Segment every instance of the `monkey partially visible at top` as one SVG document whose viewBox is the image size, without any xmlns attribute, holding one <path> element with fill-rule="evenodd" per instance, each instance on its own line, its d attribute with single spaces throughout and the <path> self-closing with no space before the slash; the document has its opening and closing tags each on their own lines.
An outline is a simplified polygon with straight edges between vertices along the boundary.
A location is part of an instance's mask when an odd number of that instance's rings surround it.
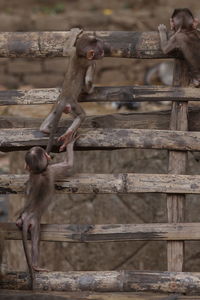
<svg viewBox="0 0 200 300">
<path fill-rule="evenodd" d="M 92 91 L 92 86 L 96 63 L 95 65 L 95 60 L 102 59 L 104 56 L 104 46 L 103 41 L 93 36 L 89 36 L 88 34 L 84 34 L 79 37 L 81 31 L 78 29 L 72 29 L 72 42 L 71 49 L 68 51 L 70 56 L 68 67 L 65 76 L 61 92 L 57 100 L 50 113 L 40 126 L 40 130 L 45 133 L 51 133 L 46 150 L 48 154 L 50 153 L 58 123 L 63 112 L 70 112 L 75 118 L 71 125 L 59 139 L 62 143 L 60 151 L 64 150 L 73 133 L 78 129 L 85 117 L 85 112 L 78 102 L 79 96 L 83 91 L 89 93 Z"/>
<path fill-rule="evenodd" d="M 171 36 L 168 41 L 167 36 L 167 30 L 165 24 L 159 24 L 158 28 L 161 44 L 161 48 L 164 54 L 167 54 L 174 50 L 177 50 L 181 52 L 188 65 L 192 82 L 195 87 L 200 87 L 200 31 L 196 28 L 200 21 L 194 17 L 190 10 L 186 8 L 182 8 L 180 9 L 175 9 L 170 19 L 171 28 L 174 32 L 172 36 Z"/>
<path fill-rule="evenodd" d="M 50 157 L 42 147 L 33 147 L 26 153 L 25 158 L 26 168 L 30 174 L 27 182 L 25 191 L 26 199 L 25 205 L 19 214 L 16 224 L 22 231 L 22 238 L 24 250 L 30 274 L 31 284 L 31 288 L 34 289 L 34 284 L 35 280 L 34 271 L 46 271 L 43 269 L 39 268 L 38 264 L 39 254 L 40 230 L 40 223 L 42 214 L 46 211 L 54 192 L 54 182 L 58 179 L 71 175 L 74 158 L 73 147 L 76 139 L 73 134 L 66 148 L 66 156 L 64 162 L 49 165 Z M 31 255 L 28 248 L 27 235 L 30 231 L 31 241 Z"/>
</svg>

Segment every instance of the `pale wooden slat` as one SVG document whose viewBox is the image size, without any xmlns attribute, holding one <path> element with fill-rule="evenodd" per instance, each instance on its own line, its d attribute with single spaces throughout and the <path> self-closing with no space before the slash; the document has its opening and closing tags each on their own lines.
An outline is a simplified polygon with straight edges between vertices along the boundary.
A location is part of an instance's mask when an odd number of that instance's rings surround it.
<svg viewBox="0 0 200 300">
<path fill-rule="evenodd" d="M 161 86 L 120 86 L 116 87 L 102 86 L 100 87 L 95 87 L 93 92 L 90 94 L 83 94 L 80 98 L 79 102 L 130 102 L 153 101 L 171 101 L 169 100 L 177 101 L 181 100 L 194 101 L 200 101 L 199 89 L 190 87 L 186 88 L 163 87 Z M 15 90 L 0 91 L 0 105 L 30 105 L 51 104 L 55 102 L 60 92 L 60 88 L 45 88 L 43 89 Z"/>
<path fill-rule="evenodd" d="M 135 112 L 124 113 L 118 113 L 105 115 L 87 116 L 86 119 L 81 126 L 83 128 L 115 128 L 128 129 L 132 128 L 137 129 L 150 129 L 167 130 L 169 127 L 169 122 L 171 111 L 166 110 L 164 111 L 141 112 L 133 113 Z M 42 118 L 37 118 L 10 116 L 0 116 L 0 128 L 39 128 L 43 120 Z M 191 108 L 188 113 L 189 123 L 189 131 L 200 131 L 200 108 Z M 61 127 L 65 126 L 66 127 L 70 126 L 72 119 L 65 119 L 60 121 L 60 125 Z"/>
<path fill-rule="evenodd" d="M 62 272 L 36 272 L 36 286 L 37 290 L 71 291 L 76 292 L 74 291 L 116 292 L 138 292 L 140 291 L 174 293 L 195 294 L 199 295 L 200 291 L 200 273 L 197 272 L 193 273 L 185 272 L 187 273 L 179 272 L 162 272 L 140 271 L 76 271 L 78 272 L 72 271 L 66 273 Z M 29 283 L 29 275 L 26 273 L 18 273 L 13 271 L 4 275 L 1 281 L 0 286 L 3 289 L 25 290 L 28 289 Z"/>
<path fill-rule="evenodd" d="M 63 56 L 63 48 L 64 44 L 69 37 L 69 31 L 56 31 L 46 32 L 0 32 L 0 57 L 50 57 Z M 170 57 L 163 54 L 160 47 L 158 32 L 145 32 L 141 33 L 137 32 L 115 31 L 96 31 L 96 36 L 102 39 L 105 43 L 105 56 L 112 57 L 137 58 L 162 58 Z M 93 34 L 93 32 L 86 32 L 85 33 Z"/>
<path fill-rule="evenodd" d="M 139 241 L 148 241 L 152 240 L 157 241 L 166 240 L 200 240 L 200 223 L 161 223 L 154 223 L 152 224 L 110 224 L 96 225 L 58 224 L 41 224 L 41 241 L 51 241 L 74 242 L 109 242 L 128 241 L 132 240 Z M 15 223 L 0 223 L 0 231 L 3 231 L 4 235 L 7 240 L 21 240 L 22 236 L 21 231 L 17 228 Z"/>
<path fill-rule="evenodd" d="M 184 131 L 188 130 L 188 102 L 172 102 L 172 108 L 170 124 L 170 128 L 174 133 L 174 130 Z M 184 243 L 175 241 L 176 242 L 168 242 L 167 251 L 168 271 L 183 271 L 184 259 Z M 168 194 L 167 197 L 167 204 L 168 222 L 184 222 L 184 209 L 185 195 L 172 195 Z M 168 173 L 173 174 L 186 174 L 187 156 L 187 152 L 169 151 Z M 179 60 L 175 60 L 174 74 L 173 85 L 178 88 L 181 86 L 188 86 L 190 79 L 188 67 L 185 61 Z"/>
<path fill-rule="evenodd" d="M 200 194 L 200 175 L 181 175 L 159 174 L 133 174 L 77 174 L 74 176 L 56 182 L 55 187 L 57 193 L 92 193 L 96 194 L 101 193 L 101 194 L 120 193 L 175 193 Z M 9 194 L 24 193 L 24 184 L 27 180 L 27 175 L 0 175 L 0 194 Z"/>
<path fill-rule="evenodd" d="M 79 150 L 96 149 L 106 149 L 108 150 L 124 148 L 164 149 L 177 150 L 187 150 L 200 151 L 200 132 L 186 132 L 163 130 L 137 129 L 117 129 L 105 128 L 103 129 L 83 129 L 79 131 L 80 135 L 79 141 L 77 140 L 75 149 Z M 38 129 L 27 128 L 23 129 L 2 129 L 0 132 L 0 151 L 11 151 L 24 150 L 34 146 L 46 146 L 48 139 L 48 135 L 43 134 Z M 56 137 L 53 151 L 58 151 L 58 145 Z M 64 132 L 64 128 L 60 128 L 57 134 L 57 137 Z"/>
<path fill-rule="evenodd" d="M 175 298 L 168 298 L 170 294 L 163 293 L 141 292 L 112 292 L 108 293 L 104 292 L 103 293 L 93 292 L 83 292 L 85 291 L 77 292 L 56 292 L 52 291 L 48 292 L 49 291 L 34 291 L 34 295 L 35 299 L 39 299 L 46 300 L 82 300 L 80 299 L 87 300 L 144 300 L 175 300 Z M 12 299 L 21 300 L 32 299 L 33 295 L 33 291 L 5 290 L 0 291 L 1 300 L 8 300 Z M 179 294 L 177 300 L 199 300 L 199 296 L 187 296 Z M 175 294 L 171 294 L 171 295 L 175 296 Z"/>
</svg>

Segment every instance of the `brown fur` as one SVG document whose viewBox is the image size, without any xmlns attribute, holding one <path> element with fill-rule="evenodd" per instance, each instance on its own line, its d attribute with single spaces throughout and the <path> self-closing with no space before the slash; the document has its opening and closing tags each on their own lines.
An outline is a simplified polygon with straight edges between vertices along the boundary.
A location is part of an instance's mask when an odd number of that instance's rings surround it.
<svg viewBox="0 0 200 300">
<path fill-rule="evenodd" d="M 198 20 L 194 18 L 192 14 L 189 9 L 176 9 L 172 15 L 172 18 L 170 19 L 171 27 L 174 31 L 174 33 L 168 41 L 167 36 L 166 25 L 160 24 L 158 28 L 160 36 L 161 42 L 161 48 L 165 54 L 167 54 L 175 50 L 180 51 L 187 63 L 190 71 L 191 80 L 196 87 L 200 87 L 200 50 L 199 52 L 200 46 L 200 33 L 197 29 Z"/>
<path fill-rule="evenodd" d="M 35 276 L 34 271 L 39 271 L 43 270 L 38 267 L 40 232 L 40 225 L 41 217 L 49 205 L 54 191 L 54 183 L 56 179 L 70 175 L 73 164 L 73 146 L 75 139 L 73 138 L 67 146 L 66 157 L 64 162 L 50 165 L 48 165 L 48 157 L 45 151 L 39 147 L 34 147 L 28 151 L 25 157 L 29 172 L 29 177 L 26 186 L 26 202 L 18 217 L 16 224 L 22 231 L 22 238 L 24 250 L 30 274 L 31 284 L 31 289 L 35 289 Z M 28 232 L 30 232 L 31 238 L 31 255 L 29 252 L 27 241 Z M 44 169 L 45 164 L 46 168 Z"/>
<path fill-rule="evenodd" d="M 102 58 L 104 54 L 103 46 L 103 42 L 98 39 L 89 37 L 89 36 L 85 34 L 77 40 L 76 47 L 71 48 L 71 53 L 68 67 L 65 76 L 61 92 L 51 112 L 43 122 L 40 127 L 40 130 L 45 133 L 49 133 L 50 131 L 50 136 L 46 150 L 49 154 L 52 147 L 55 131 L 56 132 L 59 120 L 67 104 L 75 118 L 72 124 L 66 131 L 59 139 L 63 144 L 60 148 L 60 151 L 64 149 L 73 134 L 79 127 L 85 118 L 85 113 L 83 109 L 79 103 L 78 104 L 78 99 L 81 93 L 84 90 L 89 93 L 92 89 L 92 85 L 94 74 L 95 68 L 95 64 L 94 60 Z"/>
</svg>

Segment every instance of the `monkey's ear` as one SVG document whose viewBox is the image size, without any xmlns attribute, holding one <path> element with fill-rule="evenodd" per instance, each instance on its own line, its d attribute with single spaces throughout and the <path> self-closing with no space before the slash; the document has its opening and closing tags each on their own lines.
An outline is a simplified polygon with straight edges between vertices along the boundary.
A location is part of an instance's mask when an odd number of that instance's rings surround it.
<svg viewBox="0 0 200 300">
<path fill-rule="evenodd" d="M 92 60 L 93 59 L 95 55 L 95 51 L 91 49 L 92 50 L 88 50 L 86 56 L 86 57 L 88 60 Z"/>
<path fill-rule="evenodd" d="M 193 25 L 192 25 L 194 29 L 196 29 L 199 23 L 199 19 L 198 18 L 194 18 Z"/>
<path fill-rule="evenodd" d="M 173 19 L 174 18 L 170 18 L 170 24 L 171 30 L 174 30 L 175 27 Z"/>
</svg>

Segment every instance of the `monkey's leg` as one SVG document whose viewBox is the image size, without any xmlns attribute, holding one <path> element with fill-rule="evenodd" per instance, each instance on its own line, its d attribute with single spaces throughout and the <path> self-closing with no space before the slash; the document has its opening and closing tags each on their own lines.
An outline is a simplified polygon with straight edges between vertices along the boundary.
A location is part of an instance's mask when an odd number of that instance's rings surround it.
<svg viewBox="0 0 200 300">
<path fill-rule="evenodd" d="M 38 272 L 41 271 L 48 271 L 48 270 L 40 268 L 38 265 L 39 259 L 39 253 L 40 235 L 40 221 L 38 220 L 34 220 L 34 222 L 31 227 L 30 229 L 31 235 L 31 241 L 32 245 L 31 249 L 32 259 L 32 266 L 33 270 Z"/>
<path fill-rule="evenodd" d="M 94 61 L 88 68 L 86 72 L 85 78 L 85 82 L 84 91 L 89 94 L 90 93 L 92 93 L 93 89 L 93 83 L 95 74 L 96 64 Z"/>
<path fill-rule="evenodd" d="M 22 233 L 22 237 L 23 245 L 24 250 L 27 263 L 30 275 L 30 282 L 31 280 L 30 288 L 33 289 L 34 285 L 34 272 L 32 266 L 30 255 L 28 247 L 28 242 L 27 238 L 28 234 L 28 229 L 30 225 L 28 216 L 25 216 L 27 217 L 23 219 Z"/>
<path fill-rule="evenodd" d="M 77 101 L 76 103 L 71 106 L 73 115 L 77 116 L 76 117 L 71 125 L 63 135 L 58 138 L 59 143 L 61 140 L 62 144 L 60 147 L 59 151 L 63 151 L 66 147 L 67 145 L 71 140 L 73 135 L 77 130 L 78 129 L 85 118 L 86 115 L 85 112 L 81 106 Z"/>
</svg>

